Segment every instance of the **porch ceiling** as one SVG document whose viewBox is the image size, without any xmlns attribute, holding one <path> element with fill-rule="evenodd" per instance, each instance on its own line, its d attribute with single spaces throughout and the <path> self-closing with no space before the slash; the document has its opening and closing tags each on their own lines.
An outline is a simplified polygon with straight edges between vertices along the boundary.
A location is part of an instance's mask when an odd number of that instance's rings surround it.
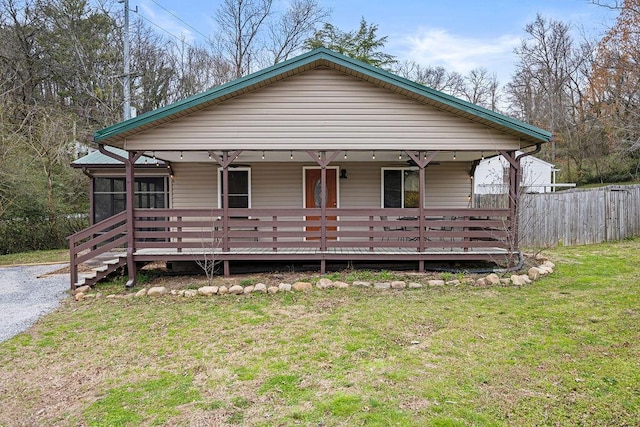
<svg viewBox="0 0 640 427">
<path fill-rule="evenodd" d="M 313 163 L 311 156 L 305 151 L 294 151 L 244 150 L 234 162 L 234 164 L 268 162 L 288 162 Z M 377 151 L 368 150 L 364 151 L 341 151 L 331 164 L 336 164 L 348 162 L 371 162 L 406 163 L 410 157 L 403 150 L 385 151 Z M 144 155 L 151 156 L 155 155 L 159 159 L 172 163 L 216 163 L 214 156 L 210 156 L 210 152 L 220 154 L 220 151 L 146 151 Z M 495 150 L 490 151 L 440 151 L 431 162 L 469 162 L 493 156 L 500 154 Z M 424 150 L 424 154 L 429 152 Z"/>
</svg>

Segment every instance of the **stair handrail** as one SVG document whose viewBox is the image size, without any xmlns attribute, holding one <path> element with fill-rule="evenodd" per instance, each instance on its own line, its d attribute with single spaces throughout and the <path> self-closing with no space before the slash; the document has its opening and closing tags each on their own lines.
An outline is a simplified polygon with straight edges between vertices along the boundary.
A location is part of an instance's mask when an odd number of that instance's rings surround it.
<svg viewBox="0 0 640 427">
<path fill-rule="evenodd" d="M 126 234 L 128 229 L 126 221 L 126 210 L 88 227 L 68 237 L 70 252 L 70 274 L 71 290 L 74 291 L 78 280 L 78 265 L 85 261 L 123 244 L 126 246 Z M 125 235 L 104 245 L 98 247 L 101 243 L 114 237 L 119 234 Z M 123 221 L 125 223 L 112 230 L 108 229 Z M 82 256 L 78 256 L 81 252 L 88 249 L 90 251 Z"/>
</svg>

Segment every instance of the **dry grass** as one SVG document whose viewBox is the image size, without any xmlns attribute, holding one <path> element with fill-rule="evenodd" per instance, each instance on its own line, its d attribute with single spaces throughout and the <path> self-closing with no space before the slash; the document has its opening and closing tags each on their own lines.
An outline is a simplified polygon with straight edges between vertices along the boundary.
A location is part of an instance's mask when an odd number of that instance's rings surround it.
<svg viewBox="0 0 640 427">
<path fill-rule="evenodd" d="M 554 250 L 551 257 L 562 262 L 554 276 L 523 288 L 427 287 L 418 290 L 382 291 L 358 288 L 283 294 L 215 297 L 69 301 L 26 332 L 0 345 L 0 425 L 191 425 L 195 426 L 258 425 L 417 425 L 640 425 L 640 371 L 637 364 L 640 353 L 640 293 L 638 288 L 640 240 L 614 244 Z M 192 277 L 170 286 L 199 286 Z"/>
</svg>

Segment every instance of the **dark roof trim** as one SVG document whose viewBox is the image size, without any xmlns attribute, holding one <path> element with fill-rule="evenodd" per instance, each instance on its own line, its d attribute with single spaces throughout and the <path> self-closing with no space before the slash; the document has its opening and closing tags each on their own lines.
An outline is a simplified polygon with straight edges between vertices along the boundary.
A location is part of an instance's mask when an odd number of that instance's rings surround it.
<svg viewBox="0 0 640 427">
<path fill-rule="evenodd" d="M 537 127 L 492 111 L 403 78 L 381 69 L 345 56 L 324 48 L 318 48 L 283 62 L 174 103 L 143 114 L 95 132 L 94 137 L 95 142 L 102 141 L 153 123 L 231 94 L 314 62 L 324 60 L 396 86 L 427 98 L 443 105 L 508 128 L 512 130 L 526 135 L 542 142 L 547 142 L 553 137 L 551 133 Z"/>
</svg>

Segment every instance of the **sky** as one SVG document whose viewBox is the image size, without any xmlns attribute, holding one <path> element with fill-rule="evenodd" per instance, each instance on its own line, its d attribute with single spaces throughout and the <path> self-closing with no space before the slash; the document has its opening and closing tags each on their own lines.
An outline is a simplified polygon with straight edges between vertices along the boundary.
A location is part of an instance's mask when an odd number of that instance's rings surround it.
<svg viewBox="0 0 640 427">
<path fill-rule="evenodd" d="M 423 66 L 443 66 L 449 71 L 456 71 L 465 74 L 472 69 L 482 67 L 496 74 L 500 83 L 505 84 L 510 80 L 516 60 L 514 49 L 525 35 L 524 26 L 533 21 L 538 13 L 547 18 L 553 18 L 570 24 L 577 39 L 582 32 L 600 37 L 615 20 L 615 12 L 593 4 L 590 0 L 351 0 L 318 0 L 321 6 L 331 10 L 330 22 L 339 29 L 346 31 L 357 29 L 361 18 L 378 26 L 378 36 L 389 36 L 384 51 L 396 56 L 399 61 L 412 60 Z M 184 0 L 130 0 L 130 7 L 137 10 L 144 18 L 174 35 L 195 43 L 204 40 L 203 35 L 211 35 L 215 30 L 214 13 L 223 0 L 196 1 Z M 274 0 L 279 7 L 285 7 L 287 0 Z"/>
</svg>

